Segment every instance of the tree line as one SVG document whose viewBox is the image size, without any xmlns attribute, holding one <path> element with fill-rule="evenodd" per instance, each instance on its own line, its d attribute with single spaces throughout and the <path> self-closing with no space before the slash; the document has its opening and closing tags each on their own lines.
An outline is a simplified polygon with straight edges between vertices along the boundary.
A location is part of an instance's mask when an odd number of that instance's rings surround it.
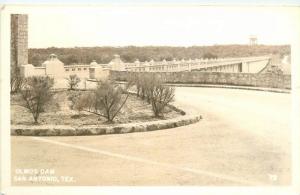
<svg viewBox="0 0 300 195">
<path fill-rule="evenodd" d="M 48 57 L 52 53 L 56 54 L 61 61 L 66 65 L 79 64 L 88 64 L 95 60 L 99 63 L 105 64 L 110 62 L 114 57 L 115 54 L 119 54 L 124 62 L 134 62 L 137 58 L 142 62 L 151 60 L 160 61 L 164 59 L 168 61 L 173 60 L 174 58 L 179 60 L 184 59 L 209 58 L 241 57 L 256 56 L 273 54 L 281 57 L 290 53 L 290 45 L 252 45 L 254 46 L 246 45 L 216 45 L 212 46 L 200 46 L 182 47 L 160 46 L 152 46 L 138 47 L 134 46 L 118 47 L 85 47 L 63 48 L 52 47 L 48 48 L 33 48 L 29 49 L 29 63 L 39 67 Z"/>
</svg>

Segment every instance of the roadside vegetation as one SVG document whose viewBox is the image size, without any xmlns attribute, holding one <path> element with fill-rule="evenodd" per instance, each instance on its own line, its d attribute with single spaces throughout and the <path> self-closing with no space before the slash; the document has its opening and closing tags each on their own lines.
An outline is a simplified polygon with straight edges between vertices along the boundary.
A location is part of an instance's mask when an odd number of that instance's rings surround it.
<svg viewBox="0 0 300 195">
<path fill-rule="evenodd" d="M 54 80 L 48 77 L 35 76 L 24 79 L 22 88 L 11 96 L 11 124 L 35 124 L 64 125 L 79 126 L 83 125 L 114 124 L 137 122 L 154 121 L 163 118 L 167 119 L 182 115 L 166 105 L 174 100 L 174 89 L 163 85 L 162 79 L 151 76 L 140 77 L 129 82 L 125 85 L 120 85 L 112 80 L 98 81 L 96 89 L 90 90 L 81 90 L 73 86 L 71 90 L 53 90 Z M 140 82 L 140 91 L 137 95 L 134 92 Z"/>
<path fill-rule="evenodd" d="M 75 74 L 71 75 L 70 74 L 68 78 L 66 78 L 66 79 L 68 83 L 69 89 L 70 90 L 75 90 L 78 86 L 78 85 L 80 82 L 81 81 L 79 77 Z"/>
<path fill-rule="evenodd" d="M 24 83 L 24 79 L 22 76 L 21 78 L 20 69 L 19 67 L 13 67 L 11 68 L 10 77 L 10 93 L 12 94 L 20 92 L 21 88 L 22 89 Z"/>
<path fill-rule="evenodd" d="M 54 80 L 48 77 L 34 76 L 36 77 L 31 77 L 24 79 L 24 85 L 22 89 L 20 89 L 21 98 L 22 100 L 20 105 L 27 109 L 32 114 L 34 121 L 35 124 L 38 124 L 38 120 L 41 113 L 46 111 L 46 105 L 51 102 L 51 101 L 53 97 L 53 93 L 51 90 L 52 86 L 53 88 Z"/>
<path fill-rule="evenodd" d="M 134 84 L 136 88 L 136 92 L 137 96 L 151 104 L 153 113 L 155 117 L 163 117 L 166 108 L 173 100 L 174 102 L 175 92 L 175 88 L 173 87 L 167 86 L 163 84 L 165 84 L 163 78 L 160 77 L 154 74 L 142 74 L 131 78 L 132 79 L 128 82 Z"/>
<path fill-rule="evenodd" d="M 121 87 L 117 85 L 114 81 L 108 80 L 103 81 L 98 81 L 96 89 L 89 92 L 81 95 L 75 98 L 74 105 L 72 105 L 73 109 L 79 111 L 83 111 L 87 112 L 106 118 L 108 123 L 112 123 L 115 118 L 120 112 L 127 101 L 128 97 L 129 97 L 129 93 Z"/>
</svg>

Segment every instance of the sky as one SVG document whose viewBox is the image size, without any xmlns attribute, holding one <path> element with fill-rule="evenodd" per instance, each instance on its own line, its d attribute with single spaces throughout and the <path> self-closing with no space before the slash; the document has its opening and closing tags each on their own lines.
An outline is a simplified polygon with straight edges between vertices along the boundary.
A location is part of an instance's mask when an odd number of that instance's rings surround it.
<svg viewBox="0 0 300 195">
<path fill-rule="evenodd" d="M 28 4 L 37 3 L 41 4 L 44 3 L 50 4 L 57 3 L 73 3 L 71 4 L 78 3 L 84 4 L 89 3 L 184 3 L 200 3 L 205 4 L 209 3 L 226 4 L 262 4 L 267 5 L 265 4 L 272 5 L 300 5 L 299 0 L 215 0 L 213 1 L 209 0 L 0 0 L 0 3 Z"/>
<path fill-rule="evenodd" d="M 289 44 L 293 41 L 294 31 L 293 29 L 298 22 L 293 11 L 288 8 L 247 6 L 241 7 L 219 6 L 146 6 L 89 6 L 84 8 L 80 7 L 51 8 L 50 10 L 38 9 L 29 12 L 29 47 L 34 48 L 57 47 L 82 47 L 105 46 L 126 46 L 130 45 L 141 46 L 153 45 L 158 46 L 189 46 L 198 45 L 249 44 L 249 35 L 256 35 L 259 44 L 270 44 L 274 45 Z"/>
</svg>

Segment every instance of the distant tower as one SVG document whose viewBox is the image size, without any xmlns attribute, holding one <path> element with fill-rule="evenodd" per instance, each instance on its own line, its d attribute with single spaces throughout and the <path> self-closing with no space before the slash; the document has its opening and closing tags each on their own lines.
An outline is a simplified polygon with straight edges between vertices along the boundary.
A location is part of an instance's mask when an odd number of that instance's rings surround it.
<svg viewBox="0 0 300 195">
<path fill-rule="evenodd" d="M 253 35 L 252 34 L 249 38 L 249 44 L 252 45 L 257 45 L 257 37 Z"/>
</svg>

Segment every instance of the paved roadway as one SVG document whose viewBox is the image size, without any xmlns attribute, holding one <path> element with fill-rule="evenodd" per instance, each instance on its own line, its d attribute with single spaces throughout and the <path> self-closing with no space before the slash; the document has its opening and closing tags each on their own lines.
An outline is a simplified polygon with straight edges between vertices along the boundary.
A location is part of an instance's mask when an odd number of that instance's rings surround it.
<svg viewBox="0 0 300 195">
<path fill-rule="evenodd" d="M 290 168 L 291 164 L 290 143 L 290 119 L 291 95 L 287 94 L 247 90 L 207 88 L 195 88 L 181 87 L 176 89 L 176 103 L 191 112 L 197 112 L 202 114 L 203 118 L 199 123 L 177 128 L 150 132 L 116 135 L 65 137 L 12 137 L 12 172 L 14 177 L 15 168 L 41 168 L 55 169 L 55 176 L 70 176 L 74 178 L 74 182 L 42 182 L 43 185 L 174 185 L 228 185 L 232 186 L 241 185 L 288 185 L 291 180 Z M 38 184 L 33 182 L 13 182 L 14 185 L 25 185 Z"/>
</svg>

